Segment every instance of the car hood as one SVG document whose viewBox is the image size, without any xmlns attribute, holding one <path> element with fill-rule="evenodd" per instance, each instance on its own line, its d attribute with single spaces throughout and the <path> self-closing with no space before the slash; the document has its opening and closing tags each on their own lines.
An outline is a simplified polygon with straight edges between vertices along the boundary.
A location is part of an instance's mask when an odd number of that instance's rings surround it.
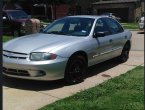
<svg viewBox="0 0 145 110">
<path fill-rule="evenodd" d="M 84 38 L 82 37 L 70 36 L 62 35 L 46 34 L 40 33 L 36 33 L 38 34 L 33 34 L 17 38 L 5 43 L 4 42 L 3 50 L 11 51 L 13 52 L 26 53 L 28 54 L 32 52 L 49 52 L 54 49 L 62 47 L 72 45 L 75 41 L 75 43 L 81 40 L 82 39 Z"/>
</svg>

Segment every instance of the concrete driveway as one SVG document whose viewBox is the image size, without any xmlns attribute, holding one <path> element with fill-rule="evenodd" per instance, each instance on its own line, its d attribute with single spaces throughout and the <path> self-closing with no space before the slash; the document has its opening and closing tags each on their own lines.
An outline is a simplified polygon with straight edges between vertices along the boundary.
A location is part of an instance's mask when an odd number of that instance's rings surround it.
<svg viewBox="0 0 145 110">
<path fill-rule="evenodd" d="M 130 57 L 128 61 L 126 63 L 120 64 L 115 59 L 90 67 L 88 71 L 88 75 L 87 75 L 85 80 L 82 83 L 70 86 L 65 85 L 62 81 L 62 80 L 47 82 L 37 81 L 33 81 L 17 79 L 12 78 L 4 77 L 3 90 L 3 109 L 6 110 L 35 110 L 39 108 L 55 101 L 69 96 L 75 94 L 75 93 L 80 91 L 97 85 L 109 79 L 124 73 L 134 68 L 139 65 L 145 66 L 144 65 L 144 34 L 138 33 L 138 31 L 133 31 L 132 48 L 131 47 Z"/>
<path fill-rule="evenodd" d="M 132 31 L 132 36 L 133 34 L 132 39 L 132 46 L 131 50 L 134 51 L 144 51 L 144 34 L 145 32 L 141 31 Z"/>
</svg>

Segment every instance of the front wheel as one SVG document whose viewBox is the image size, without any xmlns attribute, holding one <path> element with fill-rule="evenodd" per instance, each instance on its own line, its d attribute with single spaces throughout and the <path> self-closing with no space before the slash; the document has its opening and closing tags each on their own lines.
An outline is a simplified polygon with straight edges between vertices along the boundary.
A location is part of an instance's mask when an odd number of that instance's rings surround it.
<svg viewBox="0 0 145 110">
<path fill-rule="evenodd" d="M 69 84 L 75 84 L 80 82 L 83 81 L 85 73 L 86 73 L 87 68 L 87 64 L 85 58 L 81 56 L 75 56 L 73 57 L 69 60 L 66 68 L 65 74 L 64 78 L 66 83 L 67 82 Z"/>
<path fill-rule="evenodd" d="M 123 49 L 121 55 L 120 54 L 119 58 L 122 63 L 127 61 L 129 57 L 130 46 L 127 44 L 126 44 Z"/>
</svg>

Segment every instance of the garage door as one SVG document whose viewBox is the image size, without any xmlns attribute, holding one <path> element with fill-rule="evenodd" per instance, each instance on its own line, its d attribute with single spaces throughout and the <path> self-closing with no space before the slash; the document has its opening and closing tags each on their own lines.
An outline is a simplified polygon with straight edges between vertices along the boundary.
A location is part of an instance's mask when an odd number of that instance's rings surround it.
<svg viewBox="0 0 145 110">
<path fill-rule="evenodd" d="M 128 22 L 128 17 L 129 19 L 128 15 L 129 17 L 129 8 L 113 8 L 111 9 L 98 9 L 98 13 L 99 15 L 105 13 L 114 13 L 114 15 L 121 18 L 121 22 Z"/>
</svg>

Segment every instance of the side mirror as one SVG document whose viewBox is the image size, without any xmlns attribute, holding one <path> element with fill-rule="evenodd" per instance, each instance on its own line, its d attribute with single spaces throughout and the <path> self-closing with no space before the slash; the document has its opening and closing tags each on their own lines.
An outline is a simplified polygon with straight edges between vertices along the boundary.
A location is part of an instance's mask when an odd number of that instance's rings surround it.
<svg viewBox="0 0 145 110">
<path fill-rule="evenodd" d="M 105 37 L 103 36 L 107 35 L 107 32 L 98 32 L 94 33 L 94 38 L 101 37 Z"/>
<path fill-rule="evenodd" d="M 4 16 L 3 19 L 4 20 L 8 19 Z"/>
</svg>

